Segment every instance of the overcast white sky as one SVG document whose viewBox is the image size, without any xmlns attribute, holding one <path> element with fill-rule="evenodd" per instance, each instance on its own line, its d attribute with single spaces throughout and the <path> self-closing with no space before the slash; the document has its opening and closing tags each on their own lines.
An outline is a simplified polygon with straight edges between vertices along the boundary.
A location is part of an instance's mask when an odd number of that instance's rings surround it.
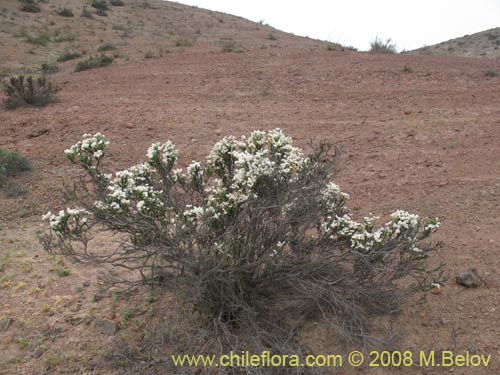
<svg viewBox="0 0 500 375">
<path fill-rule="evenodd" d="M 278 29 L 298 35 L 350 45 L 362 50 L 369 49 L 369 42 L 377 36 L 384 39 L 392 38 L 399 50 L 405 49 L 409 50 L 469 34 L 500 26 L 500 0 L 329 0 L 286 1 L 282 0 L 179 0 L 180 3 L 237 15 L 255 21 L 261 20 Z"/>
</svg>

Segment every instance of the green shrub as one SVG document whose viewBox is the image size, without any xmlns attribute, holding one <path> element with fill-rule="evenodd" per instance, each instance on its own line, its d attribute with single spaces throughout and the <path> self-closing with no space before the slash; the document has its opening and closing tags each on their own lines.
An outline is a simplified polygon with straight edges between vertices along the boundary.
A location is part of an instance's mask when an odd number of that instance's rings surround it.
<svg viewBox="0 0 500 375">
<path fill-rule="evenodd" d="M 72 60 L 78 58 L 82 56 L 82 54 L 78 52 L 65 52 L 65 53 L 57 58 L 57 62 L 63 62 Z"/>
<path fill-rule="evenodd" d="M 31 105 L 40 107 L 56 100 L 55 94 L 58 89 L 49 82 L 43 77 L 35 78 L 31 76 L 26 77 L 22 75 L 10 77 L 9 81 L 5 84 L 4 91 L 7 97 L 4 101 L 5 106 L 10 109 L 25 105 Z"/>
<path fill-rule="evenodd" d="M 45 74 L 52 74 L 58 71 L 60 69 L 53 63 L 42 63 L 41 68 L 42 73 Z"/>
<path fill-rule="evenodd" d="M 59 16 L 68 17 L 73 17 L 74 15 L 72 9 L 64 7 L 64 8 L 61 9 L 57 11 L 57 13 Z"/>
<path fill-rule="evenodd" d="M 123 6 L 125 5 L 123 1 L 121 0 L 110 0 L 110 4 L 113 6 Z"/>
<path fill-rule="evenodd" d="M 91 6 L 96 9 L 101 11 L 105 11 L 109 9 L 108 6 L 107 1 L 105 0 L 92 0 Z"/>
<path fill-rule="evenodd" d="M 84 6 L 82 11 L 81 16 L 87 18 L 92 19 L 93 17 L 92 12 L 85 6 Z"/>
<path fill-rule="evenodd" d="M 222 45 L 222 51 L 227 53 L 232 52 L 245 52 L 245 51 L 244 47 L 243 47 L 235 42 L 236 41 L 224 41 Z"/>
<path fill-rule="evenodd" d="M 34 45 L 41 46 L 47 46 L 50 41 L 50 37 L 49 37 L 48 33 L 41 33 L 40 35 L 34 36 L 28 35 L 26 39 L 26 43 L 27 42 Z"/>
<path fill-rule="evenodd" d="M 392 42 L 390 37 L 385 41 L 377 37 L 372 41 L 370 43 L 370 48 L 369 52 L 374 53 L 385 53 L 392 54 L 397 52 L 396 47 Z"/>
<path fill-rule="evenodd" d="M 488 77 L 496 77 L 498 76 L 498 72 L 495 68 L 491 67 L 489 68 L 485 71 L 485 75 Z"/>
<path fill-rule="evenodd" d="M 145 53 L 144 57 L 147 59 L 155 58 L 154 57 L 154 53 L 151 51 L 149 51 Z"/>
<path fill-rule="evenodd" d="M 19 0 L 19 1 L 21 4 L 20 10 L 26 12 L 37 13 L 41 11 L 41 9 L 37 4 L 35 0 Z"/>
<path fill-rule="evenodd" d="M 90 69 L 97 68 L 105 67 L 109 65 L 113 62 L 114 58 L 110 56 L 105 55 L 101 55 L 99 56 L 90 56 L 88 59 L 80 61 L 75 68 L 75 72 L 77 72 Z"/>
<path fill-rule="evenodd" d="M 348 198 L 331 179 L 336 167 L 336 150 L 326 144 L 317 144 L 307 156 L 280 129 L 256 131 L 241 139 L 226 137 L 216 143 L 205 162 L 192 161 L 184 170 L 175 168 L 179 151 L 171 141 L 151 144 L 145 162 L 113 174 L 103 167 L 109 141 L 101 134 L 88 135 L 65 151 L 67 158 L 86 172 L 87 177 L 68 190 L 76 207 L 44 215 L 50 226 L 49 232 L 40 238 L 47 252 L 64 254 L 73 259 L 113 264 L 124 268 L 114 280 L 115 286 L 148 285 L 153 292 L 170 291 L 193 307 L 218 334 L 221 345 L 230 346 L 225 340 L 236 332 L 254 344 L 276 350 L 308 319 L 324 319 L 326 324 L 349 343 L 366 344 L 372 339 L 371 324 L 377 315 L 399 311 L 403 300 L 417 290 L 430 287 L 436 275 L 426 269 L 426 258 L 435 247 L 423 241 L 440 226 L 438 219 L 425 219 L 401 210 L 396 210 L 385 224 L 376 226 L 376 217 L 370 216 L 358 221 L 352 219 L 346 206 Z M 121 244 L 112 249 L 93 248 L 89 241 L 94 233 L 91 228 L 120 234 Z M 108 273 L 108 282 L 114 278 Z"/>
<path fill-rule="evenodd" d="M 111 43 L 106 43 L 98 47 L 97 51 L 99 52 L 112 51 L 116 49 L 116 47 Z"/>
<path fill-rule="evenodd" d="M 267 37 L 267 39 L 274 41 L 278 39 L 273 33 L 269 33 Z"/>
<path fill-rule="evenodd" d="M 25 157 L 16 152 L 7 151 L 7 150 L 0 148 L 0 186 L 4 185 L 8 177 L 14 175 L 18 174 L 21 172 L 30 170 L 31 166 L 29 160 Z"/>
<path fill-rule="evenodd" d="M 342 51 L 345 49 L 340 44 L 332 42 L 329 42 L 327 45 L 327 50 L 330 51 Z"/>
<path fill-rule="evenodd" d="M 60 35 L 52 39 L 52 42 L 59 43 L 66 42 L 70 42 L 75 40 L 75 36 L 71 34 L 67 34 L 63 35 Z"/>
</svg>

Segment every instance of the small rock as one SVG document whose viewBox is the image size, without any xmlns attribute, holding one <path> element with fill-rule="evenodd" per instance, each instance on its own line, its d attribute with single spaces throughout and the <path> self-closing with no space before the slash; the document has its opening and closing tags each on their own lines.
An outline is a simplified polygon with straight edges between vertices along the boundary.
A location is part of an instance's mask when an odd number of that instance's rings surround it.
<svg viewBox="0 0 500 375">
<path fill-rule="evenodd" d="M 481 286 L 482 282 L 481 278 L 478 274 L 476 268 L 471 267 L 466 271 L 460 273 L 460 274 L 456 276 L 456 283 L 464 286 L 468 288 L 473 288 Z"/>
<path fill-rule="evenodd" d="M 449 325 L 451 321 L 447 319 L 443 318 L 441 320 L 442 325 L 445 326 Z"/>
<path fill-rule="evenodd" d="M 111 320 L 100 318 L 96 318 L 95 322 L 95 326 L 98 331 L 102 333 L 110 336 L 115 335 L 118 329 L 118 327 L 117 323 Z"/>
<path fill-rule="evenodd" d="M 438 288 L 433 288 L 431 289 L 431 293 L 437 295 L 442 293 L 443 289 L 442 287 L 436 287 Z"/>
<path fill-rule="evenodd" d="M 86 281 L 85 280 L 82 284 L 82 287 L 86 288 L 84 287 L 89 287 L 90 286 L 90 282 Z"/>
</svg>

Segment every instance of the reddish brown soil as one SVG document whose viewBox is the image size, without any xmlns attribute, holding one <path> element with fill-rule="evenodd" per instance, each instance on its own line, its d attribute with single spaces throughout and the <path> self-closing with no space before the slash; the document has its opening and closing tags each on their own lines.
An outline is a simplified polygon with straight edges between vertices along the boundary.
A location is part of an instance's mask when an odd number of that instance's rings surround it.
<svg viewBox="0 0 500 375">
<path fill-rule="evenodd" d="M 8 238 L 18 238 L 29 250 L 26 256 L 33 260 L 37 277 L 41 279 L 51 264 L 30 232 L 40 227 L 39 216 L 47 210 L 59 208 L 61 183 L 75 177 L 75 170 L 65 161 L 63 150 L 79 140 L 84 132 L 102 132 L 112 141 L 109 157 L 113 168 L 126 167 L 143 159 L 148 145 L 154 141 L 174 140 L 181 151 L 181 163 L 205 156 L 213 144 L 225 134 L 241 135 L 256 129 L 282 128 L 302 147 L 311 139 L 333 141 L 342 147 L 341 169 L 336 180 L 351 197 L 350 206 L 356 217 L 370 213 L 385 215 L 399 208 L 442 219 L 443 225 L 434 238 L 445 242 L 444 248 L 430 261 L 437 262 L 440 258 L 446 263 L 445 282 L 442 294 L 426 294 L 421 302 L 406 307 L 397 322 L 407 333 L 399 349 L 472 351 L 493 356 L 488 369 L 453 368 L 453 374 L 500 374 L 500 276 L 498 256 L 500 231 L 500 78 L 487 78 L 483 73 L 492 61 L 460 58 L 399 55 L 375 55 L 351 52 L 334 52 L 283 47 L 251 50 L 241 53 L 189 50 L 138 63 L 120 61 L 112 67 L 54 76 L 61 89 L 58 102 L 41 109 L 23 108 L 11 111 L 0 110 L 0 147 L 18 151 L 32 159 L 36 169 L 13 180 L 27 187 L 27 194 L 19 198 L 1 198 L 3 247 L 10 248 Z M 54 276 L 42 299 L 14 287 L 21 280 L 34 280 L 29 274 L 20 276 L 8 265 L 13 281 L 0 294 L 1 315 L 14 317 L 15 321 L 6 333 L 0 333 L 0 359 L 8 363 L 0 371 L 23 374 L 42 373 L 48 362 L 32 356 L 35 345 L 20 349 L 15 337 L 48 324 L 62 328 L 64 332 L 46 344 L 48 353 L 58 353 L 66 346 L 81 348 L 81 356 L 108 342 L 90 326 L 64 322 L 62 309 L 49 318 L 40 313 L 43 300 L 55 295 L 75 295 L 74 288 L 87 279 L 95 289 L 92 269 L 81 267 L 65 279 Z M 477 289 L 466 289 L 455 284 L 455 274 L 474 265 L 486 283 Z M 452 372 L 448 369 L 414 368 L 400 370 L 408 374 L 434 374 Z M 320 339 L 317 350 L 326 352 L 337 343 L 334 337 Z M 88 291 L 80 298 L 99 312 L 99 304 L 91 302 L 92 293 Z M 83 361 L 74 360 L 76 372 L 83 371 Z M 386 370 L 368 369 L 369 374 L 384 374 Z M 403 72 L 404 65 L 412 66 L 413 73 Z M 27 231 L 19 229 L 25 223 Z"/>
</svg>

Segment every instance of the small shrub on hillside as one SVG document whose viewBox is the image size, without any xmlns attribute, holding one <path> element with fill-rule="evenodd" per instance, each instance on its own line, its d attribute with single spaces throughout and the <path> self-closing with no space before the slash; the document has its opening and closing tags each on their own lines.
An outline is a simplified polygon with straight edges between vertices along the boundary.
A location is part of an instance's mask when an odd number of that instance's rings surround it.
<svg viewBox="0 0 500 375">
<path fill-rule="evenodd" d="M 108 6 L 107 1 L 105 0 L 92 0 L 91 6 L 96 9 L 98 10 L 105 11 L 109 9 Z"/>
<path fill-rule="evenodd" d="M 175 41 L 175 46 L 178 47 L 191 47 L 193 46 L 193 42 L 189 39 L 185 38 L 180 38 Z"/>
<path fill-rule="evenodd" d="M 77 72 L 90 69 L 97 68 L 105 67 L 109 65 L 113 62 L 114 58 L 111 56 L 103 55 L 99 55 L 101 56 L 90 56 L 88 59 L 80 61 L 75 68 L 75 72 Z"/>
<path fill-rule="evenodd" d="M 267 37 L 267 39 L 274 41 L 278 39 L 273 33 L 269 33 Z"/>
<path fill-rule="evenodd" d="M 41 11 L 41 9 L 37 4 L 35 0 L 19 0 L 19 1 L 21 4 L 20 10 L 26 12 L 37 13 Z"/>
<path fill-rule="evenodd" d="M 413 73 L 413 68 L 409 65 L 404 65 L 403 70 L 403 72 L 408 73 Z"/>
<path fill-rule="evenodd" d="M 344 49 L 341 44 L 331 42 L 327 44 L 327 50 L 330 51 L 343 51 Z"/>
<path fill-rule="evenodd" d="M 15 175 L 21 172 L 26 171 L 32 169 L 28 159 L 18 153 L 5 150 L 0 147 L 0 186 L 3 186 L 9 176 Z"/>
<path fill-rule="evenodd" d="M 55 94 L 58 89 L 49 82 L 43 77 L 35 78 L 31 76 L 26 77 L 22 75 L 10 77 L 4 88 L 4 92 L 7 97 L 4 101 L 6 108 L 12 109 L 23 105 L 44 106 L 47 104 L 56 100 Z"/>
<path fill-rule="evenodd" d="M 54 42 L 55 43 L 71 42 L 75 40 L 75 36 L 71 34 L 65 34 L 57 36 L 51 40 Z"/>
<path fill-rule="evenodd" d="M 116 47 L 111 43 L 106 43 L 98 47 L 97 51 L 99 52 L 103 52 L 116 50 Z"/>
<path fill-rule="evenodd" d="M 237 53 L 245 52 L 245 48 L 234 41 L 225 41 L 223 42 L 222 51 L 227 53 L 232 52 L 239 52 Z"/>
<path fill-rule="evenodd" d="M 53 63 L 42 63 L 41 68 L 42 73 L 45 74 L 51 74 L 55 73 L 60 69 Z"/>
<path fill-rule="evenodd" d="M 387 40 L 383 40 L 378 37 L 377 37 L 372 41 L 370 43 L 370 48 L 369 52 L 374 53 L 384 53 L 393 54 L 397 52 L 395 44 L 393 44 L 391 38 L 385 39 Z"/>
<path fill-rule="evenodd" d="M 495 68 L 491 67 L 486 70 L 485 75 L 488 77 L 496 77 L 498 76 L 498 72 Z"/>
<path fill-rule="evenodd" d="M 106 11 L 101 9 L 97 9 L 96 14 L 97 15 L 103 17 L 107 17 L 108 15 Z"/>
<path fill-rule="evenodd" d="M 64 7 L 64 8 L 61 9 L 57 11 L 57 13 L 59 16 L 68 17 L 73 17 L 74 15 L 72 9 Z"/>
<path fill-rule="evenodd" d="M 34 45 L 41 46 L 47 46 L 50 41 L 50 37 L 49 37 L 48 33 L 41 33 L 41 34 L 34 36 L 28 35 L 26 38 L 26 42 L 27 42 Z"/>
<path fill-rule="evenodd" d="M 111 0 L 110 3 L 113 6 L 123 6 L 125 5 L 123 1 L 121 0 Z"/>
<path fill-rule="evenodd" d="M 87 18 L 92 19 L 93 17 L 93 15 L 91 11 L 85 6 L 84 6 L 82 11 L 81 16 Z"/>
<path fill-rule="evenodd" d="M 151 51 L 147 51 L 149 52 L 146 52 L 144 56 L 146 60 L 147 59 L 151 59 L 154 58 L 154 53 Z"/>
<path fill-rule="evenodd" d="M 370 330 L 374 316 L 399 310 L 405 297 L 431 283 L 433 274 L 425 268 L 425 260 L 434 246 L 423 241 L 440 226 L 438 219 L 425 219 L 401 210 L 396 210 L 385 224 L 376 225 L 377 217 L 370 216 L 358 221 L 352 219 L 346 205 L 348 197 L 331 179 L 336 166 L 334 149 L 324 143 L 316 146 L 305 156 L 280 129 L 256 132 L 240 139 L 226 137 L 216 143 L 204 162 L 193 161 L 184 169 L 175 168 L 178 152 L 173 142 L 153 143 L 148 150 L 146 162 L 112 174 L 104 168 L 108 142 L 102 134 L 88 135 L 65 151 L 67 158 L 85 171 L 85 176 L 67 192 L 76 207 L 45 215 L 51 229 L 41 240 L 47 252 L 64 254 L 76 260 L 111 264 L 125 268 L 115 279 L 110 272 L 107 279 L 116 286 L 147 285 L 155 291 L 168 290 L 185 299 L 219 335 L 220 343 L 227 349 L 235 332 L 240 333 L 238 346 L 248 343 L 279 352 L 302 324 L 312 319 L 325 319 L 338 335 L 350 343 L 368 343 L 372 337 Z M 105 250 L 91 247 L 91 229 L 120 233 L 120 243 L 117 248 Z"/>
<path fill-rule="evenodd" d="M 65 53 L 57 58 L 57 62 L 63 62 L 72 60 L 78 58 L 82 56 L 82 54 L 78 52 L 65 52 Z"/>
</svg>

